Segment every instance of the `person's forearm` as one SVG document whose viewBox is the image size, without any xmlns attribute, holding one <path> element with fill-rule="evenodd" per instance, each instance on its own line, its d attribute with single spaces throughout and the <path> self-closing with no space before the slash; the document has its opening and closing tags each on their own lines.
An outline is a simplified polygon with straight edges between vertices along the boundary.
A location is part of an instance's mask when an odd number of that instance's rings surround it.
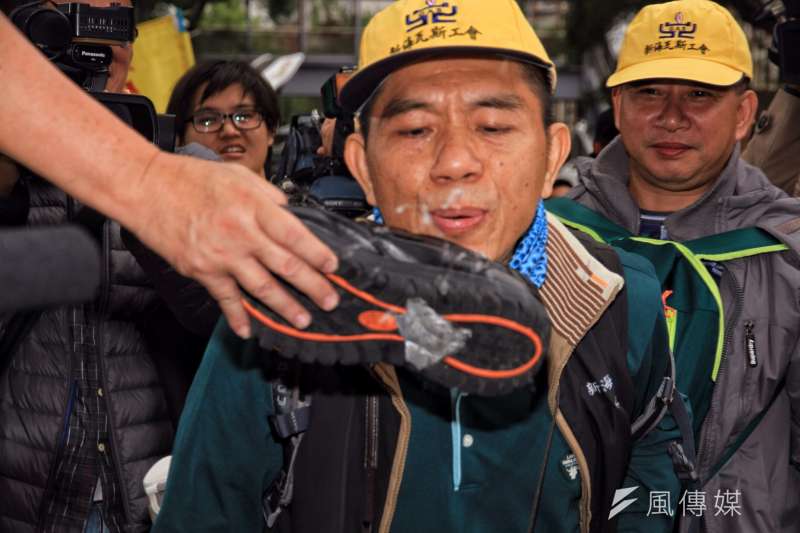
<svg viewBox="0 0 800 533">
<path fill-rule="evenodd" d="M 67 79 L 26 41 L 6 17 L 0 15 L 0 77 L 3 87 L 3 97 L 0 102 L 0 151 L 51 181 L 73 196 L 127 225 L 135 225 L 132 206 L 138 203 L 139 187 L 138 182 L 159 150 L 119 120 L 108 110 Z M 42 140 L 56 138 L 57 142 Z"/>
<path fill-rule="evenodd" d="M 242 303 L 240 286 L 299 328 L 307 327 L 312 317 L 272 274 L 293 285 L 324 309 L 330 310 L 338 304 L 338 294 L 322 274 L 336 271 L 338 258 L 295 217 L 281 206 L 287 201 L 281 191 L 241 165 L 204 161 L 161 152 L 66 78 L 27 42 L 5 17 L 0 14 L 0 77 L 4 94 L 0 102 L 0 151 L 61 188 L 67 193 L 127 227 L 146 245 L 174 266 L 177 271 L 202 283 L 217 302 L 234 330 L 242 336 L 249 336 L 250 322 Z"/>
</svg>

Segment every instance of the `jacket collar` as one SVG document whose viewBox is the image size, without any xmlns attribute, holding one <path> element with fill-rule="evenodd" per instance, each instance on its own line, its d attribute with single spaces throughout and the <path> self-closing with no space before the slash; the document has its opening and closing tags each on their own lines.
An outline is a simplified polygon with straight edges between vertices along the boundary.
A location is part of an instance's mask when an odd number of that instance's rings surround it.
<svg viewBox="0 0 800 533">
<path fill-rule="evenodd" d="M 540 296 L 547 309 L 553 330 L 566 340 L 571 347 L 575 347 L 593 325 L 597 322 L 624 285 L 622 277 L 608 269 L 590 254 L 571 232 L 554 216 L 548 213 L 548 240 L 547 244 L 548 264 L 547 278 L 540 291 Z"/>
</svg>

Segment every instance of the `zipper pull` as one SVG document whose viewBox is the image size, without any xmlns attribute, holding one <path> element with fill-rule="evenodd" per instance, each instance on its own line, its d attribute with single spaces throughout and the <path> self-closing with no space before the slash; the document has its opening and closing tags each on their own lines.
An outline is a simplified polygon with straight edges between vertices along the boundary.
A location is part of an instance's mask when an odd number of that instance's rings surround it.
<svg viewBox="0 0 800 533">
<path fill-rule="evenodd" d="M 753 331 L 754 327 L 754 323 L 748 320 L 745 324 L 745 348 L 748 359 L 749 367 L 754 368 L 758 366 L 758 359 L 755 338 Z"/>
</svg>

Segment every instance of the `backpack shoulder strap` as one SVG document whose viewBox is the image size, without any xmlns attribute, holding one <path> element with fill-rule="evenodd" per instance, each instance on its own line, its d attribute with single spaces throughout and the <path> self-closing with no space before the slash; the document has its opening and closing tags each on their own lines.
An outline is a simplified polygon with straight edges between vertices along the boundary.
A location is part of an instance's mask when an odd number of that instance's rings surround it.
<svg viewBox="0 0 800 533">
<path fill-rule="evenodd" d="M 300 372 L 303 365 L 296 362 L 282 359 L 275 365 L 275 378 L 271 383 L 274 414 L 269 417 L 276 436 L 284 445 L 284 463 L 279 474 L 263 495 L 263 512 L 267 528 L 272 528 L 281 514 L 291 503 L 293 497 L 294 479 L 294 470 L 299 448 L 304 436 L 310 425 L 311 396 L 302 394 L 300 388 Z"/>
<path fill-rule="evenodd" d="M 545 206 L 548 211 L 560 219 L 565 225 L 581 231 L 589 235 L 598 241 L 607 243 L 633 236 L 629 231 L 590 209 L 570 199 L 561 197 L 562 198 L 552 198 L 545 201 Z"/>
<path fill-rule="evenodd" d="M 701 260 L 720 261 L 726 261 L 766 253 L 788 250 L 788 246 L 784 244 L 765 230 L 755 227 L 748 227 L 734 230 L 689 241 L 683 243 L 691 252 Z"/>
<path fill-rule="evenodd" d="M 674 395 L 677 391 L 675 383 L 675 363 L 673 353 L 669 350 L 668 367 L 657 392 L 650 400 L 641 413 L 631 424 L 631 436 L 635 442 L 645 437 L 661 420 L 669 409 L 669 404 L 674 400 Z"/>
<path fill-rule="evenodd" d="M 638 441 L 642 439 L 659 424 L 667 412 L 671 413 L 678 427 L 681 436 L 680 440 L 669 442 L 668 451 L 673 463 L 673 468 L 677 476 L 683 483 L 690 484 L 696 482 L 699 478 L 696 469 L 696 446 L 691 418 L 676 386 L 675 375 L 675 359 L 670 349 L 667 370 L 658 390 L 645 407 L 643 411 L 633 422 L 631 426 L 631 436 L 634 441 Z"/>
</svg>

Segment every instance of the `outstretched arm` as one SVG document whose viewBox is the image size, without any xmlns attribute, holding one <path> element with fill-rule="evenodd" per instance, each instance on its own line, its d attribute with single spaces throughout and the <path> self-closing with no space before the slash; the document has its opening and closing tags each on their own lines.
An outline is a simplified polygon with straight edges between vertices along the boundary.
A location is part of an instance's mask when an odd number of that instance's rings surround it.
<svg viewBox="0 0 800 533">
<path fill-rule="evenodd" d="M 219 303 L 232 328 L 241 336 L 250 335 L 249 321 L 242 305 L 240 285 L 295 325 L 304 328 L 310 320 L 310 314 L 277 283 L 274 274 L 284 278 L 326 310 L 336 306 L 338 295 L 320 272 L 333 272 L 337 266 L 336 256 L 307 230 L 303 224 L 282 207 L 286 200 L 279 190 L 242 166 L 204 161 L 161 152 L 59 73 L 24 38 L 5 16 L 0 15 L 0 77 L 3 81 L 3 97 L 0 101 L 0 151 L 56 184 L 69 194 L 125 225 L 180 272 L 201 282 Z"/>
</svg>

